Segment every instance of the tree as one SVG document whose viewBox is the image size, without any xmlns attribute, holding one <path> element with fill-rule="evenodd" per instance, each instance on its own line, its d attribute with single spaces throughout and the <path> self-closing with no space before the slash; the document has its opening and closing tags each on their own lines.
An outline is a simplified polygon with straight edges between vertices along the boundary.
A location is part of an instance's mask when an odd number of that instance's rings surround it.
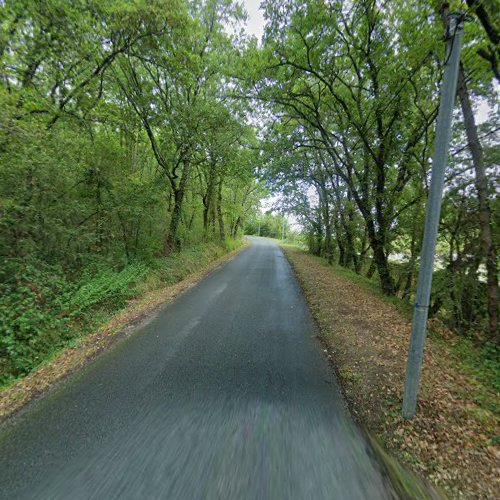
<svg viewBox="0 0 500 500">
<path fill-rule="evenodd" d="M 376 2 L 362 2 L 363 8 L 344 9 L 341 3 L 310 2 L 266 3 L 268 23 L 265 40 L 267 58 L 264 76 L 256 86 L 259 98 L 273 104 L 282 119 L 297 124 L 299 140 L 294 146 L 322 151 L 323 163 L 329 174 L 341 180 L 364 220 L 367 234 L 384 293 L 395 294 L 396 287 L 388 261 L 392 241 L 390 227 L 419 199 L 405 200 L 404 191 L 414 174 L 425 167 L 429 150 L 427 136 L 436 114 L 435 106 L 428 97 L 435 87 L 437 74 L 423 66 L 429 55 L 429 33 L 424 35 L 418 48 L 406 35 L 396 39 L 394 30 L 406 34 L 410 21 L 408 7 L 403 1 L 391 16 L 392 24 L 388 24 Z M 429 15 L 429 10 L 418 13 L 423 17 Z"/>
<path fill-rule="evenodd" d="M 240 49 L 245 42 L 236 31 L 231 35 L 226 26 L 238 24 L 242 14 L 238 6 L 229 1 L 139 0 L 98 2 L 94 0 L 28 2 L 9 0 L 0 3 L 0 104 L 3 110 L 0 119 L 0 297 L 0 324 L 4 333 L 0 339 L 0 380 L 27 372 L 75 333 L 126 303 L 132 288 L 152 274 L 169 275 L 165 254 L 183 246 L 200 246 L 212 241 L 229 248 L 228 237 L 240 238 L 245 220 L 258 204 L 261 193 L 254 177 L 258 153 L 254 127 L 248 124 L 246 103 L 232 99 L 231 92 Z M 204 197 L 210 184 L 209 219 L 214 231 L 203 231 Z"/>
<path fill-rule="evenodd" d="M 372 0 L 361 0 L 353 3 L 300 0 L 290 2 L 265 2 L 267 22 L 263 48 L 249 47 L 246 85 L 270 118 L 265 123 L 265 178 L 275 191 L 285 195 L 289 209 L 298 216 L 310 235 L 310 250 L 371 277 L 376 270 L 383 292 L 390 295 L 398 294 L 408 301 L 412 299 L 422 240 L 424 209 L 427 195 L 435 119 L 444 60 L 441 13 L 425 2 L 397 1 L 391 8 Z M 435 309 L 457 329 L 465 333 L 483 329 L 485 290 L 481 277 L 483 263 L 487 264 L 490 335 L 497 330 L 498 287 L 492 192 L 491 164 L 482 164 L 480 157 L 480 134 L 474 128 L 472 99 L 478 96 L 493 102 L 492 71 L 495 76 L 496 20 L 490 2 L 468 2 L 477 14 L 479 22 L 466 24 L 467 43 L 463 52 L 463 80 L 459 89 L 469 144 L 475 148 L 472 158 L 476 179 L 473 184 L 467 157 L 462 154 L 451 159 L 451 186 L 447 185 L 445 195 L 446 217 L 438 244 L 439 258 L 447 264 L 439 283 L 452 279 L 453 286 L 445 285 L 436 298 Z M 478 247 L 462 230 L 461 220 L 471 235 L 481 234 L 482 246 Z M 474 290 L 474 300 L 465 303 L 459 290 Z M 474 196 L 471 185 L 476 185 L 478 201 L 464 202 L 464 196 Z M 464 136 L 458 134 L 456 148 L 463 152 Z M 467 258 L 474 251 L 480 258 Z M 495 131 L 491 121 L 488 130 Z"/>
</svg>

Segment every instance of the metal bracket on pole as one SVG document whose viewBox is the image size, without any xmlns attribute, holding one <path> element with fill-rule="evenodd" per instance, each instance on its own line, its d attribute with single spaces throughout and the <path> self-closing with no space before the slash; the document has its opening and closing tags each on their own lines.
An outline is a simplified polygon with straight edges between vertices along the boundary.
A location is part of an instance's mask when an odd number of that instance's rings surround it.
<svg viewBox="0 0 500 500">
<path fill-rule="evenodd" d="M 406 379 L 402 413 L 404 418 L 411 418 L 415 415 L 423 356 L 434 263 L 435 251 L 440 215 L 446 162 L 451 132 L 452 117 L 456 93 L 457 81 L 463 30 L 463 13 L 454 13 L 449 16 L 449 23 L 447 33 L 447 47 L 440 105 L 436 126 L 435 147 L 432 164 L 432 172 L 429 196 L 427 204 L 424 234 L 414 311 L 406 375 Z"/>
</svg>

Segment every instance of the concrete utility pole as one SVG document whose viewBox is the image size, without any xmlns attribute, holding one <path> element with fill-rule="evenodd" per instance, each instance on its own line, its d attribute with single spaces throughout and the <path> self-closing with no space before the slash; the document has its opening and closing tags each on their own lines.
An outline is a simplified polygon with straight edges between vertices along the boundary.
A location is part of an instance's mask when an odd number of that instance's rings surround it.
<svg viewBox="0 0 500 500">
<path fill-rule="evenodd" d="M 440 105 L 438 113 L 429 197 L 427 202 L 424 234 L 413 319 L 406 376 L 406 380 L 402 411 L 403 417 L 410 419 L 415 415 L 423 354 L 434 264 L 435 251 L 441 208 L 445 169 L 450 138 L 452 117 L 456 93 L 458 72 L 463 30 L 463 13 L 454 13 L 449 15 L 449 26 L 447 32 L 447 50 Z"/>
</svg>

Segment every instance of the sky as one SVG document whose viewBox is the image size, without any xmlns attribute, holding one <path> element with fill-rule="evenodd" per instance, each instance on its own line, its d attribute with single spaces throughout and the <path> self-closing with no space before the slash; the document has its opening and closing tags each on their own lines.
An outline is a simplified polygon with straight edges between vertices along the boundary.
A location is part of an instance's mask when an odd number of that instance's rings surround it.
<svg viewBox="0 0 500 500">
<path fill-rule="evenodd" d="M 263 32 L 264 20 L 262 12 L 259 8 L 261 0 L 241 0 L 248 14 L 247 27 L 247 32 L 256 36 L 260 40 Z"/>
</svg>

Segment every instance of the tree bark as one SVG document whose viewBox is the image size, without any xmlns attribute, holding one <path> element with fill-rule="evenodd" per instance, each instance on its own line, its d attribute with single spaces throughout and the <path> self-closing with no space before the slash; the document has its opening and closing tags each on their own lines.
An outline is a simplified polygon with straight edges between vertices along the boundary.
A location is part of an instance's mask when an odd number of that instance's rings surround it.
<svg viewBox="0 0 500 500">
<path fill-rule="evenodd" d="M 373 254 L 373 262 L 374 262 L 378 272 L 383 293 L 387 295 L 395 295 L 395 287 L 393 279 L 390 272 L 388 261 L 383 242 L 380 239 L 375 229 L 373 221 L 371 219 L 367 225 L 368 235 Z"/>
<path fill-rule="evenodd" d="M 242 223 L 242 219 L 240 215 L 238 215 L 233 230 L 233 235 L 232 233 L 233 238 L 236 238 L 238 233 L 239 228 Z"/>
<path fill-rule="evenodd" d="M 203 197 L 204 210 L 203 213 L 203 224 L 205 236 L 208 236 L 209 228 L 209 222 L 210 212 L 212 208 L 213 200 L 213 196 L 215 184 L 216 164 L 215 162 L 211 162 L 208 174 L 207 185 L 207 189 L 205 194 Z"/>
<path fill-rule="evenodd" d="M 222 210 L 222 193 L 223 181 L 222 176 L 219 182 L 217 201 L 217 213 L 219 229 L 220 240 L 223 241 L 225 240 L 225 228 L 223 215 Z"/>
<path fill-rule="evenodd" d="M 168 234 L 164 248 L 165 254 L 171 253 L 169 251 L 180 249 L 181 243 L 178 239 L 177 234 L 179 225 L 181 218 L 182 206 L 185 192 L 190 171 L 190 160 L 184 157 L 183 164 L 183 169 L 179 185 L 174 192 L 174 205 L 171 219 Z"/>
<path fill-rule="evenodd" d="M 457 92 L 460 100 L 468 144 L 472 159 L 475 172 L 475 184 L 478 196 L 479 206 L 479 219 L 481 235 L 481 245 L 483 254 L 486 260 L 488 299 L 489 337 L 498 339 L 499 334 L 498 329 L 498 286 L 496 249 L 493 241 L 491 225 L 491 210 L 489 205 L 487 176 L 484 164 L 483 151 L 479 140 L 478 133 L 466 83 L 464 71 L 461 64 L 459 71 Z"/>
<path fill-rule="evenodd" d="M 376 266 L 373 258 L 372 258 L 369 269 L 368 270 L 366 274 L 367 279 L 371 279 L 373 276 L 376 270 Z"/>
<path fill-rule="evenodd" d="M 330 207 L 328 201 L 328 195 L 325 190 L 324 196 L 323 209 L 323 213 L 325 229 L 325 233 L 324 254 L 329 263 L 332 264 L 333 260 L 332 241 L 331 216 L 330 218 Z"/>
</svg>

